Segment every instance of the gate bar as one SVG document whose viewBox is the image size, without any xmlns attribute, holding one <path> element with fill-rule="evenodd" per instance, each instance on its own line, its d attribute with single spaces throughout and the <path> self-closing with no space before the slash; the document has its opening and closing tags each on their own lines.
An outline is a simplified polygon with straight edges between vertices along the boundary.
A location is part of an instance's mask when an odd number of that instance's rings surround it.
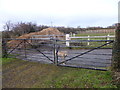
<svg viewBox="0 0 120 90">
<path fill-rule="evenodd" d="M 22 40 L 18 45 L 9 52 L 7 53 L 9 54 L 14 51 L 17 47 L 20 47 L 18 46 L 24 42 Z"/>
<path fill-rule="evenodd" d="M 24 46 L 25 58 L 27 58 L 26 47 L 26 40 L 24 40 Z"/>
<path fill-rule="evenodd" d="M 80 54 L 81 55 L 78 55 L 69 59 L 63 61 L 58 64 L 60 64 L 65 63 L 63 62 L 69 61 L 73 59 L 83 55 L 88 53 L 96 49 L 98 49 L 102 47 L 107 45 L 108 44 L 113 43 L 115 41 L 110 41 L 112 42 L 106 43 L 98 47 L 92 49 Z"/>
<path fill-rule="evenodd" d="M 68 41 L 71 42 L 110 42 L 115 40 L 57 40 L 59 41 L 63 41 L 64 42 Z"/>
<path fill-rule="evenodd" d="M 103 69 L 93 68 L 87 67 L 75 66 L 63 65 L 59 65 L 57 66 L 65 67 L 78 68 L 89 69 L 94 70 L 105 71 L 109 71 L 107 69 Z"/>
<path fill-rule="evenodd" d="M 39 52 L 45 56 L 46 58 L 54 63 L 54 61 L 52 60 L 47 56 L 38 49 L 33 46 L 32 44 L 27 41 L 26 42 Z"/>
</svg>

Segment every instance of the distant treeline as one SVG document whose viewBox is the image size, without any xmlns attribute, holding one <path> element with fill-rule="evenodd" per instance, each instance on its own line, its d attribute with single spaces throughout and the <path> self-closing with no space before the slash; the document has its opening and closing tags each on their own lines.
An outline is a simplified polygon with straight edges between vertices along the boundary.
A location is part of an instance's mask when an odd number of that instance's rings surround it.
<svg viewBox="0 0 120 90">
<path fill-rule="evenodd" d="M 15 38 L 24 34 L 30 33 L 33 32 L 37 32 L 43 30 L 43 29 L 51 27 L 51 26 L 42 25 L 38 25 L 34 23 L 30 22 L 19 22 L 15 24 L 11 23 L 11 21 L 7 21 L 4 26 L 4 28 L 3 26 L 4 31 L 2 31 L 2 38 Z M 91 30 L 106 29 L 114 29 L 116 26 L 116 24 L 111 25 L 113 26 L 109 26 L 105 28 L 101 27 L 93 27 L 81 28 L 79 25 L 77 28 L 69 27 L 62 27 L 64 26 L 60 27 L 53 27 L 56 28 L 60 31 L 66 34 L 69 33 L 73 32 L 71 33 L 77 33 L 81 31 Z"/>
</svg>

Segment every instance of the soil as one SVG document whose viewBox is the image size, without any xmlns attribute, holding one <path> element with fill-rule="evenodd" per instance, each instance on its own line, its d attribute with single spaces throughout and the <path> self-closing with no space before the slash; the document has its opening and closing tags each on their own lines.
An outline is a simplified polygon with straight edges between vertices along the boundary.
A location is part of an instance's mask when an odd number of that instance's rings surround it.
<svg viewBox="0 0 120 90">
<path fill-rule="evenodd" d="M 19 36 L 18 38 L 15 39 L 28 39 L 35 38 L 35 37 L 32 36 L 35 35 L 64 35 L 64 33 L 60 32 L 58 29 L 54 28 L 49 28 L 45 29 L 41 30 L 43 31 L 35 32 L 31 33 L 22 35 L 23 36 Z M 8 47 L 16 47 L 16 45 L 17 45 L 22 42 L 23 42 L 23 43 L 19 45 L 19 48 L 23 48 L 24 47 L 24 41 L 22 40 L 12 40 L 8 42 Z M 46 36 L 40 36 L 36 38 L 47 38 L 48 38 L 48 36 L 44 37 Z M 65 37 L 63 36 L 57 36 L 58 39 L 62 39 Z M 26 40 L 30 43 L 33 41 L 31 40 Z"/>
</svg>

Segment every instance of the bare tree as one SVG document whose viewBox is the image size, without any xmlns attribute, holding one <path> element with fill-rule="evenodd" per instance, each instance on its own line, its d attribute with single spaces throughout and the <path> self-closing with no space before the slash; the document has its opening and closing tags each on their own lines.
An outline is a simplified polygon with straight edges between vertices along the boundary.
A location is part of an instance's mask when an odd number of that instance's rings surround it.
<svg viewBox="0 0 120 90">
<path fill-rule="evenodd" d="M 8 21 L 7 21 L 3 27 L 5 31 L 10 31 L 12 29 L 13 25 L 13 22 L 12 24 L 10 20 Z"/>
<path fill-rule="evenodd" d="M 12 31 L 15 32 L 13 33 L 18 35 L 18 36 L 28 33 L 35 32 L 37 27 L 37 25 L 30 22 L 26 23 L 22 22 L 19 23 L 18 21 L 17 25 L 16 23 L 12 29 Z"/>
</svg>

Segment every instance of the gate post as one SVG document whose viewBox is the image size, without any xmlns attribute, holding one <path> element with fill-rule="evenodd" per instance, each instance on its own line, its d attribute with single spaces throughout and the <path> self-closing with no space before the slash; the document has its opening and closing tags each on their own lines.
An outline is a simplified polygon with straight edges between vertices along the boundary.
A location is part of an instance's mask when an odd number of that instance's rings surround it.
<svg viewBox="0 0 120 90">
<path fill-rule="evenodd" d="M 120 72 L 120 23 L 118 23 L 117 26 L 115 36 L 115 40 L 112 53 L 112 70 L 119 72 Z"/>
<path fill-rule="evenodd" d="M 5 44 L 7 44 L 5 39 L 2 39 L 2 56 L 3 58 L 7 58 L 8 55 L 7 50 L 7 45 Z"/>
<path fill-rule="evenodd" d="M 53 51 L 54 55 L 54 64 L 57 65 L 58 65 L 58 61 L 57 50 L 56 43 L 57 45 L 57 40 L 55 39 L 53 40 L 54 46 L 54 53 Z"/>
<path fill-rule="evenodd" d="M 115 33 L 115 40 L 113 48 L 113 52 L 112 55 L 113 53 L 112 60 L 112 70 L 116 72 L 120 72 L 120 0 L 118 3 L 118 22 Z"/>
</svg>

